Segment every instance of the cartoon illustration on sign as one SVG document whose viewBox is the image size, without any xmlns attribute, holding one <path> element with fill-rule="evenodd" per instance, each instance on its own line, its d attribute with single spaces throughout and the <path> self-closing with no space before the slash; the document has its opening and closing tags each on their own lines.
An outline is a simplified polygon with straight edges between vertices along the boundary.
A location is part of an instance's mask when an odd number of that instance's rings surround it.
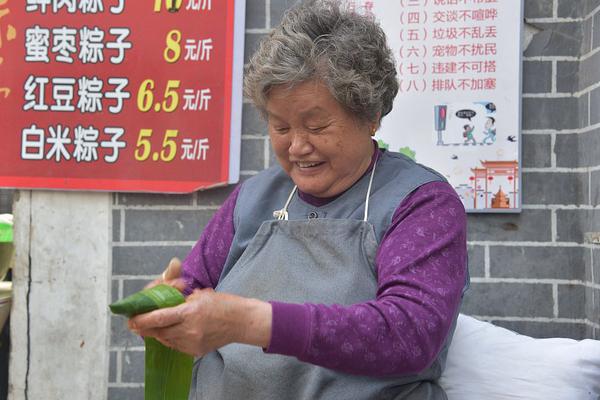
<svg viewBox="0 0 600 400">
<path fill-rule="evenodd" d="M 486 122 L 485 124 L 485 128 L 484 132 L 485 136 L 482 142 L 484 144 L 486 144 L 489 139 L 489 144 L 495 143 L 496 139 L 496 135 L 495 118 L 493 117 L 488 117 Z"/>
<path fill-rule="evenodd" d="M 464 202 L 474 209 L 484 209 L 488 208 L 501 209 L 516 208 L 518 199 L 518 164 L 516 160 L 512 161 L 507 161 L 495 160 L 493 161 L 480 161 L 480 166 L 471 169 L 472 174 L 469 178 L 471 185 L 469 189 L 462 185 L 459 194 Z M 466 195 L 469 191 L 470 195 Z"/>
<path fill-rule="evenodd" d="M 496 107 L 494 103 L 489 101 L 481 101 L 473 103 L 465 103 L 439 104 L 434 106 L 434 125 L 435 135 L 434 139 L 437 146 L 461 145 L 492 145 L 496 140 Z"/>
</svg>

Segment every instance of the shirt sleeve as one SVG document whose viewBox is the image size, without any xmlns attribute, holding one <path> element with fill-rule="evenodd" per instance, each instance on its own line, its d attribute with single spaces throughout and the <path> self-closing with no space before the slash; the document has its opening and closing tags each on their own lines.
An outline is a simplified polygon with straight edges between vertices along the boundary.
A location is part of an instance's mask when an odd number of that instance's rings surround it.
<svg viewBox="0 0 600 400">
<path fill-rule="evenodd" d="M 241 185 L 238 185 L 228 197 L 219 209 L 212 217 L 202 232 L 200 237 L 182 264 L 182 276 L 186 284 L 185 295 L 191 294 L 194 289 L 201 288 L 214 288 L 217 284 L 221 273 L 224 267 L 233 239 L 235 232 L 233 220 L 235 206 Z"/>
<path fill-rule="evenodd" d="M 375 300 L 349 306 L 314 304 L 294 304 L 279 302 L 271 302 L 273 309 L 272 334 L 268 352 L 294 356 L 303 361 L 352 374 L 375 376 L 398 376 L 418 373 L 429 367 L 436 358 L 457 315 L 467 274 L 466 215 L 462 203 L 449 184 L 441 182 L 424 184 L 404 199 L 393 215 L 392 224 L 384 235 L 376 256 L 378 275 L 378 292 Z"/>
</svg>

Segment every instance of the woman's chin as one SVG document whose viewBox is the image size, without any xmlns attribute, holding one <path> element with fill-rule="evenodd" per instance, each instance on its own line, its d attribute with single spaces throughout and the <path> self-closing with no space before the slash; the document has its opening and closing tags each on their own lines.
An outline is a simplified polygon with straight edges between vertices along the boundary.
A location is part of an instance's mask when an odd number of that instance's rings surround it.
<svg viewBox="0 0 600 400">
<path fill-rule="evenodd" d="M 305 182 L 305 180 L 301 180 L 297 181 L 293 182 L 298 186 L 298 190 L 306 194 L 317 197 L 328 197 L 321 194 L 323 193 L 325 188 L 323 186 L 313 183 L 309 182 Z"/>
<path fill-rule="evenodd" d="M 291 178 L 301 192 L 315 196 L 319 193 L 327 189 L 326 181 L 326 177 L 324 173 L 323 168 L 319 167 L 313 168 L 302 168 L 294 167 L 290 175 Z"/>
</svg>

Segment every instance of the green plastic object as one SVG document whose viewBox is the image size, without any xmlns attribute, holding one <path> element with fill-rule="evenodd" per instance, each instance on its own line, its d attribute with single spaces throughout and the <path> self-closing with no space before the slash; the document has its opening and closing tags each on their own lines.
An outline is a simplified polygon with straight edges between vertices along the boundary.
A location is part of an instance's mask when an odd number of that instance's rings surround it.
<svg viewBox="0 0 600 400">
<path fill-rule="evenodd" d="M 147 337 L 145 341 L 145 400 L 187 400 L 190 388 L 193 364 L 193 357 L 169 348 L 152 338 Z M 185 302 L 184 296 L 176 289 L 167 285 L 158 285 L 149 289 L 144 289 L 108 306 L 113 313 L 129 317 L 148 312 L 161 308 L 172 307 Z"/>
<path fill-rule="evenodd" d="M 14 250 L 13 241 L 13 220 L 11 214 L 0 214 L 0 281 L 4 280 L 6 274 L 10 268 L 10 264 Z"/>
<path fill-rule="evenodd" d="M 7 222 L 0 219 L 0 243 L 12 243 L 13 241 L 13 228 L 12 223 Z"/>
</svg>

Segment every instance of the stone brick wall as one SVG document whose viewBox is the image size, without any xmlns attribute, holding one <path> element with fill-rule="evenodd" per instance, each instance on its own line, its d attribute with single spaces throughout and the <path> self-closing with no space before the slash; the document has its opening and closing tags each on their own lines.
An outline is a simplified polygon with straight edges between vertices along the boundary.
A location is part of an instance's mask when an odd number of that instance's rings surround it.
<svg viewBox="0 0 600 400">
<path fill-rule="evenodd" d="M 593 233 L 600 230 L 600 100 L 600 1 L 533 0 L 525 2 L 525 18 L 527 31 L 533 35 L 523 54 L 522 140 L 523 182 L 523 212 L 519 215 L 469 215 L 469 238 L 471 259 L 472 287 L 465 300 L 463 311 L 517 331 L 537 337 L 563 336 L 575 338 L 600 337 L 600 246 L 593 241 Z"/>
<path fill-rule="evenodd" d="M 469 245 L 472 285 L 465 300 L 463 311 L 529 335 L 538 337 L 561 336 L 577 338 L 600 337 L 600 246 L 593 244 L 592 233 L 600 231 L 600 37 L 600 0 L 525 0 L 525 14 L 528 30 L 533 36 L 524 52 L 523 67 L 523 213 L 516 215 L 469 215 Z M 115 194 L 113 203 L 112 282 L 112 299 L 117 299 L 137 291 L 163 270 L 172 256 L 185 257 L 207 221 L 232 189 L 231 187 L 183 195 Z M 109 399 L 143 399 L 143 341 L 125 330 L 123 319 L 113 317 L 111 323 Z M 249 104 L 243 103 L 241 179 L 249 177 L 275 162 L 269 147 L 265 124 Z M 246 59 L 294 0 L 247 0 L 246 29 Z"/>
</svg>

